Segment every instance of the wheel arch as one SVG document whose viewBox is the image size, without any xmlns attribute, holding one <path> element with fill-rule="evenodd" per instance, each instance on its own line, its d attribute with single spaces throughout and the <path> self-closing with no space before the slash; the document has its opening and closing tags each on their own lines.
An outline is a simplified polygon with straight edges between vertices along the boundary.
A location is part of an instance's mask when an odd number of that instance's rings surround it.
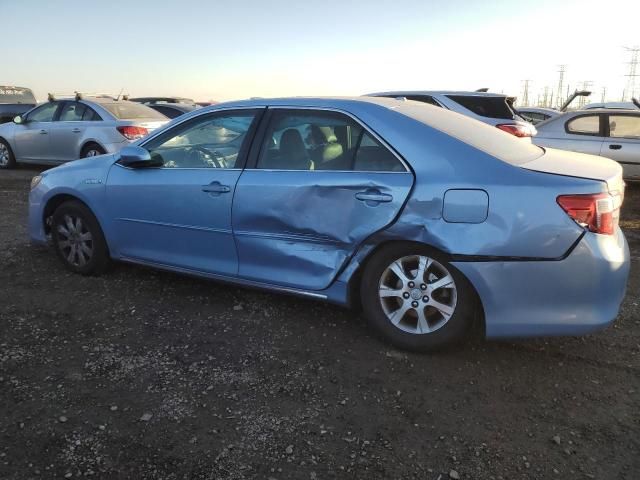
<svg viewBox="0 0 640 480">
<path fill-rule="evenodd" d="M 413 245 L 423 248 L 427 248 L 434 251 L 444 258 L 449 262 L 453 261 L 451 254 L 443 251 L 429 244 L 415 241 L 396 239 L 391 239 L 382 241 L 374 246 L 359 262 L 358 265 L 349 278 L 347 288 L 348 292 L 349 306 L 359 312 L 362 308 L 359 291 L 363 273 L 368 263 L 383 249 L 396 245 L 400 246 Z M 476 288 L 466 275 L 457 269 L 460 274 L 467 280 L 473 291 L 478 308 L 474 321 L 473 330 L 481 332 L 484 337 L 486 331 L 484 306 Z"/>
<path fill-rule="evenodd" d="M 93 138 L 88 138 L 90 139 L 85 139 L 85 140 L 82 144 L 79 153 L 79 158 L 82 158 L 82 155 L 85 149 L 92 144 L 97 146 L 105 152 L 107 152 L 107 150 L 100 142 Z"/>
<path fill-rule="evenodd" d="M 79 197 L 68 193 L 58 193 L 47 200 L 47 201 L 43 209 L 43 215 L 42 220 L 45 232 L 48 236 L 50 233 L 50 219 L 57 208 L 64 203 L 68 201 L 77 201 L 83 205 L 93 214 L 101 228 L 100 221 L 91 207 Z"/>
</svg>

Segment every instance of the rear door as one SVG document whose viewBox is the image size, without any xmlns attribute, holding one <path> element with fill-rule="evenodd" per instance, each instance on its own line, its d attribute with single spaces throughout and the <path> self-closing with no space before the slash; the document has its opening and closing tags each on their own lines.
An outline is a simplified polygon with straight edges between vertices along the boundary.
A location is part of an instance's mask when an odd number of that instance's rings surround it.
<svg viewBox="0 0 640 480">
<path fill-rule="evenodd" d="M 537 145 L 595 155 L 600 155 L 603 143 L 605 139 L 603 114 L 595 113 L 587 113 L 573 116 L 567 119 L 552 120 L 539 130 L 539 135 L 533 139 Z"/>
<path fill-rule="evenodd" d="M 607 136 L 602 144 L 601 155 L 610 158 L 619 162 L 623 168 L 625 178 L 631 178 L 640 177 L 640 115 L 631 113 L 607 114 L 606 132 Z"/>
<path fill-rule="evenodd" d="M 54 159 L 61 161 L 67 161 L 74 160 L 79 158 L 83 140 L 85 137 L 85 132 L 91 121 L 95 118 L 99 119 L 96 113 L 88 106 L 82 103 L 75 101 L 68 101 L 63 104 L 58 117 L 58 120 L 51 125 L 50 134 L 50 143 L 51 154 Z"/>
<path fill-rule="evenodd" d="M 233 228 L 239 255 L 239 277 L 303 289 L 320 290 L 328 287 L 340 269 L 363 241 L 372 234 L 390 224 L 399 213 L 413 185 L 413 175 L 402 160 L 374 134 L 346 114 L 312 109 L 271 109 L 259 141 L 254 142 L 249 168 L 244 171 L 238 182 L 233 207 Z"/>
<path fill-rule="evenodd" d="M 51 161 L 55 157 L 51 154 L 50 143 L 50 132 L 52 124 L 57 117 L 60 102 L 48 102 L 33 110 L 28 114 L 24 122 L 15 128 L 15 137 L 16 152 L 14 152 L 18 160 L 36 161 Z"/>
</svg>

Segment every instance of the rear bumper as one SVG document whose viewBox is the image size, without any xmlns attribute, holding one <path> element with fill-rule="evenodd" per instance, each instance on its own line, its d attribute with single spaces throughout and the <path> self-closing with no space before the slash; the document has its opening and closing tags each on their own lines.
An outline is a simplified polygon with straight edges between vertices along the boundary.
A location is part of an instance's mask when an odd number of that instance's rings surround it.
<svg viewBox="0 0 640 480">
<path fill-rule="evenodd" d="M 484 308 L 486 332 L 487 338 L 580 335 L 601 329 L 611 324 L 617 315 L 625 294 L 630 265 L 630 253 L 624 234 L 618 229 L 617 235 L 609 236 L 586 233 L 570 255 L 562 260 L 552 261 L 459 262 L 453 263 L 471 282 L 478 292 Z"/>
</svg>

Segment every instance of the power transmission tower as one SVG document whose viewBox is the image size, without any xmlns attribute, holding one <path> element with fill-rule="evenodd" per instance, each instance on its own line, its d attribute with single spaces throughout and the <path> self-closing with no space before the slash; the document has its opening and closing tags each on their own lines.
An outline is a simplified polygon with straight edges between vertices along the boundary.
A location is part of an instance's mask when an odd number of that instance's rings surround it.
<svg viewBox="0 0 640 480">
<path fill-rule="evenodd" d="M 519 105 L 525 106 L 529 106 L 529 87 L 531 80 L 527 79 L 523 81 L 524 85 L 523 90 L 522 100 Z"/>
<path fill-rule="evenodd" d="M 624 47 L 631 55 L 631 60 L 629 63 L 629 72 L 626 76 L 627 80 L 626 86 L 623 95 L 622 101 L 626 101 L 629 100 L 637 95 L 637 79 L 640 75 L 638 73 L 638 64 L 640 60 L 640 47 L 637 46 L 633 47 Z"/>
<path fill-rule="evenodd" d="M 607 87 L 605 86 L 606 87 L 602 87 L 601 92 L 601 102 L 604 103 L 606 102 L 606 97 Z"/>
<path fill-rule="evenodd" d="M 556 105 L 559 109 L 562 105 L 563 101 L 562 99 L 564 95 L 564 77 L 566 70 L 566 65 L 559 65 L 559 71 L 558 69 L 559 76 L 557 92 L 556 99 Z"/>
</svg>

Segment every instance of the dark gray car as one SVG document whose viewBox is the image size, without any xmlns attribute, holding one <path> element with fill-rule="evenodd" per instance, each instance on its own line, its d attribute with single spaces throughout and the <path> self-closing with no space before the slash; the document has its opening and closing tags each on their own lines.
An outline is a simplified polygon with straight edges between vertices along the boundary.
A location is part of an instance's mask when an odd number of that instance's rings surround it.
<svg viewBox="0 0 640 480">
<path fill-rule="evenodd" d="M 26 112 L 35 106 L 37 102 L 33 93 L 30 89 L 22 87 L 10 86 L 0 86 L 0 123 L 12 122 L 13 118 Z"/>
</svg>

